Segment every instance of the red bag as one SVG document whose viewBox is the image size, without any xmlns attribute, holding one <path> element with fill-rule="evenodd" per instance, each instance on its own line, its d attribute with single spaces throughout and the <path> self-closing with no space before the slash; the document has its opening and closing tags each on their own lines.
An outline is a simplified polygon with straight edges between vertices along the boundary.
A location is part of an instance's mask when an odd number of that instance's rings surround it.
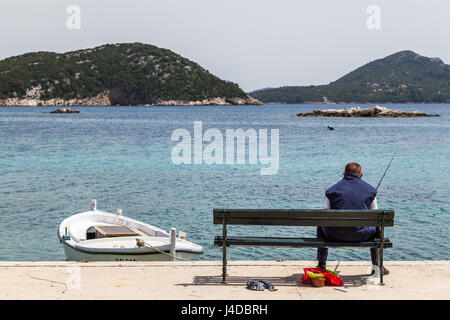
<svg viewBox="0 0 450 320">
<path fill-rule="evenodd" d="M 309 277 L 308 271 L 313 273 L 316 274 L 323 274 L 326 279 L 326 281 L 325 285 L 332 286 L 343 286 L 344 283 L 342 279 L 334 273 L 330 271 L 323 269 L 307 268 L 303 268 L 304 272 L 304 276 L 301 279 L 302 282 L 306 282 L 310 280 L 310 275 Z"/>
</svg>

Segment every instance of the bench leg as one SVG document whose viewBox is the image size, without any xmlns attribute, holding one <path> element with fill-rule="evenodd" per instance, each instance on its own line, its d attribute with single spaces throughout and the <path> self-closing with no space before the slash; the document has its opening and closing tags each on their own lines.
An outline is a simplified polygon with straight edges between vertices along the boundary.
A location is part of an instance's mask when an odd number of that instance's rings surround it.
<svg viewBox="0 0 450 320">
<path fill-rule="evenodd" d="M 226 282 L 227 266 L 226 248 L 226 244 L 224 242 L 223 247 L 223 258 L 222 275 L 222 282 L 224 283 Z"/>
<path fill-rule="evenodd" d="M 224 283 L 226 282 L 227 268 L 227 262 L 226 249 L 227 245 L 226 240 L 227 235 L 226 220 L 225 216 L 224 215 L 223 224 L 223 231 L 222 237 L 223 243 L 222 242 L 223 250 L 223 257 L 222 276 L 222 282 Z"/>
<path fill-rule="evenodd" d="M 380 233 L 380 255 L 379 259 L 380 259 L 379 263 L 380 273 L 380 285 L 382 286 L 384 285 L 383 280 L 383 262 L 384 244 L 384 215 L 383 213 L 382 220 L 382 221 Z"/>
<path fill-rule="evenodd" d="M 380 274 L 380 285 L 382 286 L 384 285 L 383 280 L 383 248 L 381 248 L 380 253 L 380 258 L 379 256 L 380 262 L 379 261 Z"/>
</svg>

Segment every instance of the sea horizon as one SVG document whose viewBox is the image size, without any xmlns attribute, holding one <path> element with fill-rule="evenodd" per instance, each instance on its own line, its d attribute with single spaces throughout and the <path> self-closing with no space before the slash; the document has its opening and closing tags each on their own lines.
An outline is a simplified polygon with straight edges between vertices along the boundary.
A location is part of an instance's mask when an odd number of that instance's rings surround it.
<svg viewBox="0 0 450 320">
<path fill-rule="evenodd" d="M 406 102 L 402 103 L 398 102 L 366 102 L 362 103 L 354 102 L 329 102 L 325 103 L 317 102 L 291 103 L 277 103 L 268 102 L 261 104 L 263 105 L 285 105 L 289 106 L 306 105 L 316 105 L 320 106 L 327 105 L 341 105 L 352 106 L 356 105 L 367 106 L 387 106 L 412 105 L 446 105 L 450 106 L 450 103 L 440 102 Z M 64 108 L 93 107 L 107 107 L 111 108 L 118 107 L 237 107 L 241 106 L 254 107 L 260 107 L 261 105 L 215 105 L 211 104 L 212 105 L 76 105 L 74 106 L 70 105 L 64 106 L 66 105 L 43 106 L 41 105 L 33 106 L 9 105 L 11 106 L 0 105 L 1 108 L 33 108 L 37 107 L 50 108 Z"/>
</svg>

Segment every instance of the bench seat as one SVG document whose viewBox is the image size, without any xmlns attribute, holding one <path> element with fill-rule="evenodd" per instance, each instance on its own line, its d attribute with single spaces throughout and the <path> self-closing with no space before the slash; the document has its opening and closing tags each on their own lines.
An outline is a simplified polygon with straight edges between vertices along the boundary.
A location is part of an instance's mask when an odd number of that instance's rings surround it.
<svg viewBox="0 0 450 320">
<path fill-rule="evenodd" d="M 335 242 L 325 241 L 319 238 L 297 238 L 275 237 L 267 237 L 227 236 L 226 241 L 226 246 L 255 246 L 276 247 L 321 248 L 376 248 L 380 247 L 380 240 L 378 239 L 373 241 L 357 242 Z M 216 236 L 214 240 L 214 246 L 223 246 L 223 236 Z M 387 237 L 385 238 L 383 248 L 392 248 L 392 244 Z"/>
</svg>

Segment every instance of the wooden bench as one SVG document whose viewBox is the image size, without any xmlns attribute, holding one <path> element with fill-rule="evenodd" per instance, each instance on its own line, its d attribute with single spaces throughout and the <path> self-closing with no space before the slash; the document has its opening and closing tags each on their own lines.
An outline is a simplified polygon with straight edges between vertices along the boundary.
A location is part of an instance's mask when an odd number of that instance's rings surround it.
<svg viewBox="0 0 450 320">
<path fill-rule="evenodd" d="M 227 268 L 227 247 L 234 246 L 254 246 L 277 247 L 310 248 L 377 248 L 377 258 L 380 269 L 380 284 L 383 284 L 383 249 L 392 247 L 392 243 L 384 235 L 384 228 L 394 226 L 394 210 L 334 210 L 316 209 L 302 210 L 280 209 L 213 209 L 213 224 L 222 224 L 222 236 L 215 236 L 214 245 L 223 247 L 223 253 L 222 280 L 226 282 Z M 280 237 L 227 236 L 227 225 L 261 225 L 331 227 L 359 227 L 372 226 L 378 228 L 379 237 L 372 241 L 360 242 L 333 242 L 318 238 Z"/>
</svg>

